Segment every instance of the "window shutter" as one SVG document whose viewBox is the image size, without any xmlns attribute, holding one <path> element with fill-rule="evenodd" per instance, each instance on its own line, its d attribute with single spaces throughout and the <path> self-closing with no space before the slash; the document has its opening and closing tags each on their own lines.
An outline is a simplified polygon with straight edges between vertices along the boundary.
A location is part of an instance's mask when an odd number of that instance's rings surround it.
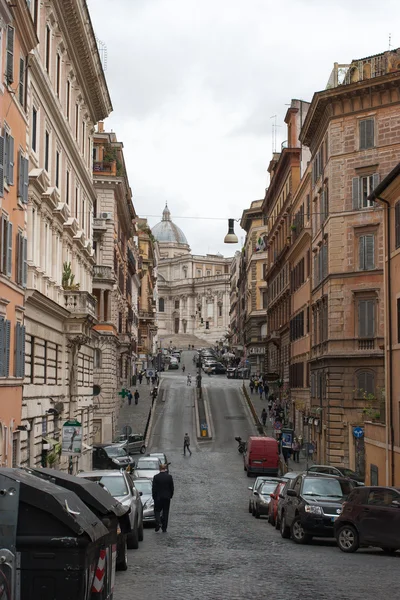
<svg viewBox="0 0 400 600">
<path fill-rule="evenodd" d="M 400 247 L 400 201 L 398 201 L 395 206 L 395 245 L 396 249 Z"/>
<path fill-rule="evenodd" d="M 8 319 L 5 322 L 5 376 L 7 377 L 9 376 L 10 354 L 10 349 L 11 327 L 11 323 Z"/>
<path fill-rule="evenodd" d="M 16 241 L 16 282 L 19 284 L 23 283 L 22 282 L 22 236 L 18 231 Z"/>
<path fill-rule="evenodd" d="M 0 197 L 4 197 L 4 164 L 5 142 L 5 138 L 2 136 L 0 136 Z"/>
<path fill-rule="evenodd" d="M 28 267 L 27 260 L 27 240 L 24 236 L 22 239 L 22 286 L 25 288 L 27 285 L 27 265 Z"/>
<path fill-rule="evenodd" d="M 16 322 L 15 333 L 15 357 L 14 364 L 15 374 L 14 372 L 15 377 L 20 377 L 21 365 L 20 361 L 21 357 L 20 346 L 20 323 Z"/>
<path fill-rule="evenodd" d="M 366 148 L 366 120 L 361 120 L 359 124 L 359 145 L 360 149 L 362 149 Z"/>
<path fill-rule="evenodd" d="M 5 375 L 5 321 L 3 317 L 0 317 L 0 377 L 4 377 Z"/>
<path fill-rule="evenodd" d="M 364 121 L 365 125 L 365 148 L 372 148 L 374 145 L 374 119 L 368 119 Z"/>
<path fill-rule="evenodd" d="M 371 299 L 366 301 L 366 337 L 370 338 L 374 337 L 375 333 L 375 301 Z"/>
<path fill-rule="evenodd" d="M 374 379 L 374 374 L 371 372 L 365 372 L 365 388 L 364 388 L 367 394 L 374 394 L 375 392 Z"/>
<path fill-rule="evenodd" d="M 22 107 L 24 107 L 25 103 L 24 83 L 25 79 L 25 60 L 22 58 L 20 58 L 20 63 L 19 68 L 20 66 L 19 77 L 19 87 L 18 91 L 19 95 L 19 101 Z"/>
<path fill-rule="evenodd" d="M 365 268 L 368 270 L 375 268 L 375 253 L 374 249 L 375 235 L 365 235 Z"/>
<path fill-rule="evenodd" d="M 319 281 L 318 279 L 319 275 L 318 260 L 318 255 L 317 252 L 314 256 L 314 287 L 316 287 Z"/>
<path fill-rule="evenodd" d="M 359 337 L 363 338 L 367 337 L 366 320 L 366 307 L 367 301 L 363 300 L 360 300 L 359 303 L 358 307 L 359 327 Z"/>
<path fill-rule="evenodd" d="M 22 199 L 23 193 L 23 183 L 24 169 L 23 162 L 24 158 L 21 152 L 22 151 L 19 151 L 18 156 L 18 193 L 17 191 L 18 198 Z"/>
<path fill-rule="evenodd" d="M 328 273 L 328 248 L 326 244 L 325 243 L 322 247 L 322 276 L 324 279 L 327 275 Z"/>
<path fill-rule="evenodd" d="M 22 202 L 25 204 L 29 203 L 28 202 L 28 198 L 29 176 L 29 159 L 24 157 L 22 161 L 23 165 L 23 183 L 22 198 Z"/>
<path fill-rule="evenodd" d="M 359 241 L 359 269 L 361 270 L 365 270 L 365 261 L 366 263 L 365 256 L 365 237 L 367 236 L 360 236 Z"/>
<path fill-rule="evenodd" d="M 359 177 L 354 177 L 352 180 L 352 202 L 353 210 L 358 210 L 360 206 L 360 182 Z"/>
<path fill-rule="evenodd" d="M 379 173 L 374 173 L 373 176 L 373 189 L 374 189 L 379 185 L 380 179 Z"/>
<path fill-rule="evenodd" d="M 320 221 L 321 227 L 325 219 L 325 196 L 324 191 L 321 191 L 320 198 Z"/>
<path fill-rule="evenodd" d="M 13 185 L 14 183 L 14 139 L 10 134 L 8 137 L 8 156 L 7 154 L 8 161 L 7 180 L 8 184 Z"/>
<path fill-rule="evenodd" d="M 8 276 L 11 277 L 12 273 L 12 234 L 13 226 L 11 222 L 8 222 L 7 233 L 7 267 L 6 271 Z"/>
<path fill-rule="evenodd" d="M 6 79 L 8 85 L 13 84 L 14 67 L 13 63 L 14 57 L 14 28 L 8 25 L 7 36 L 7 46 Z"/>
</svg>

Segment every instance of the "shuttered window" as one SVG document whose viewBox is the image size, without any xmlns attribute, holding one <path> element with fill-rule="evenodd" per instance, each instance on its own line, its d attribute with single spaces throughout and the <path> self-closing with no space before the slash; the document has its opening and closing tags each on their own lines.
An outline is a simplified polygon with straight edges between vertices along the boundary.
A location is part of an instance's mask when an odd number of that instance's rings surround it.
<svg viewBox="0 0 400 600">
<path fill-rule="evenodd" d="M 18 196 L 24 204 L 28 204 L 28 196 L 29 174 L 29 163 L 28 159 L 24 157 L 24 156 L 20 151 L 19 155 L 18 178 Z"/>
<path fill-rule="evenodd" d="M 46 171 L 48 172 L 49 170 L 49 162 L 50 142 L 50 135 L 48 131 L 46 131 L 45 134 L 45 161 L 44 166 Z"/>
<path fill-rule="evenodd" d="M 4 166 L 5 172 L 4 174 L 8 185 L 14 185 L 14 138 L 6 131 L 5 140 L 5 151 Z"/>
<path fill-rule="evenodd" d="M 15 330 L 15 359 L 14 363 L 15 369 L 15 377 L 23 378 L 25 374 L 25 327 L 17 322 Z"/>
<path fill-rule="evenodd" d="M 375 147 L 374 146 L 374 118 L 364 119 L 359 122 L 359 139 L 360 143 L 359 148 L 361 150 Z"/>
<path fill-rule="evenodd" d="M 12 84 L 14 80 L 14 36 L 15 32 L 14 27 L 8 26 L 7 31 L 7 47 L 6 70 L 6 81 L 8 85 Z"/>
<path fill-rule="evenodd" d="M 9 377 L 10 350 L 11 322 L 3 318 L 5 317 L 0 317 L 0 377 Z"/>
<path fill-rule="evenodd" d="M 5 163 L 5 138 L 2 136 L 0 136 L 0 197 L 4 197 L 4 181 L 5 171 L 4 167 Z"/>
<path fill-rule="evenodd" d="M 359 270 L 370 270 L 375 268 L 375 236 L 372 234 L 367 234 L 369 235 L 360 236 L 359 241 Z"/>
<path fill-rule="evenodd" d="M 358 305 L 358 325 L 359 329 L 358 334 L 360 338 L 373 338 L 375 335 L 375 300 L 371 299 L 366 299 L 364 300 L 359 300 Z"/>
<path fill-rule="evenodd" d="M 396 249 L 400 247 L 400 201 L 398 201 L 395 206 L 395 245 Z"/>
<path fill-rule="evenodd" d="M 27 239 L 19 232 L 17 235 L 17 245 L 16 252 L 17 250 L 16 273 L 16 283 L 26 288 L 27 282 Z"/>
<path fill-rule="evenodd" d="M 19 71 L 19 77 L 18 96 L 19 102 L 23 108 L 24 106 L 25 108 L 25 62 L 24 58 L 20 58 Z"/>
<path fill-rule="evenodd" d="M 32 112 L 32 126 L 31 131 L 32 139 L 31 143 L 32 149 L 35 153 L 36 152 L 37 146 L 37 109 L 33 107 Z"/>
<path fill-rule="evenodd" d="M 375 394 L 375 377 L 373 372 L 369 371 L 361 371 L 357 373 L 357 389 L 359 397 L 361 397 L 365 394 Z"/>
<path fill-rule="evenodd" d="M 379 183 L 379 173 L 373 174 L 361 177 L 354 177 L 352 181 L 352 205 L 354 210 L 373 207 L 376 206 L 374 202 L 368 200 L 368 197 L 377 186 Z"/>
<path fill-rule="evenodd" d="M 12 273 L 12 236 L 13 226 L 3 214 L 0 221 L 0 247 L 1 251 L 0 258 L 0 271 L 10 277 Z"/>
</svg>

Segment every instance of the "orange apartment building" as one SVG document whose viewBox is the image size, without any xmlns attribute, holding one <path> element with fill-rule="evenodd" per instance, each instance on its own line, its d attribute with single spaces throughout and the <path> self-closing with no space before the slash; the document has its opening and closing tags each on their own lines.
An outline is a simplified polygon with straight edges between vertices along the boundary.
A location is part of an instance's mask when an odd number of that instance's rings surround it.
<svg viewBox="0 0 400 600">
<path fill-rule="evenodd" d="M 310 418 L 309 366 L 311 343 L 311 309 L 310 305 L 311 297 L 311 167 L 309 166 L 304 174 L 297 190 L 294 194 L 291 210 L 291 243 L 287 256 L 290 268 L 290 357 L 289 378 L 292 410 L 291 418 L 296 434 L 303 437 L 304 442 L 308 441 L 309 429 L 304 430 L 304 418 L 307 417 L 307 426 Z"/>
<path fill-rule="evenodd" d="M 400 486 L 400 373 L 398 367 L 400 359 L 400 162 L 375 189 L 368 198 L 384 208 L 384 280 L 385 300 L 384 304 L 385 316 L 385 390 L 386 418 L 385 423 L 378 423 L 370 421 L 365 422 L 366 482 L 372 485 L 387 485 Z"/>
<path fill-rule="evenodd" d="M 262 206 L 263 213 L 267 223 L 267 239 L 268 257 L 264 269 L 264 277 L 267 284 L 267 291 L 264 303 L 266 309 L 267 321 L 265 365 L 265 372 L 270 382 L 270 392 L 276 394 L 284 406 L 289 407 L 290 403 L 289 373 L 290 353 L 290 273 L 288 254 L 291 243 L 291 233 L 290 208 L 294 194 L 300 183 L 301 175 L 308 158 L 308 149 L 303 147 L 299 140 L 300 129 L 308 109 L 309 103 L 293 99 L 285 117 L 288 139 L 283 145 L 281 153 L 274 153 L 268 169 L 271 179 Z"/>
<path fill-rule="evenodd" d="M 312 203 L 312 320 L 310 373 L 311 407 L 317 417 L 311 435 L 317 443 L 317 459 L 322 463 L 352 467 L 362 473 L 364 469 L 364 439 L 355 437 L 354 427 L 363 425 L 365 419 L 384 420 L 384 331 L 383 270 L 384 264 L 383 209 L 367 198 L 377 184 L 399 162 L 400 51 L 396 50 L 354 61 L 349 65 L 336 65 L 325 91 L 315 93 L 299 138 L 310 148 L 312 157 L 311 199 Z"/>
<path fill-rule="evenodd" d="M 25 352 L 24 295 L 27 279 L 27 244 L 26 209 L 28 201 L 27 117 L 26 110 L 26 89 L 28 54 L 38 43 L 34 25 L 26 2 L 18 0 L 12 6 L 1 0 L 0 7 L 0 190 L 0 401 L 0 466 L 16 466 L 20 460 L 20 438 Z"/>
</svg>

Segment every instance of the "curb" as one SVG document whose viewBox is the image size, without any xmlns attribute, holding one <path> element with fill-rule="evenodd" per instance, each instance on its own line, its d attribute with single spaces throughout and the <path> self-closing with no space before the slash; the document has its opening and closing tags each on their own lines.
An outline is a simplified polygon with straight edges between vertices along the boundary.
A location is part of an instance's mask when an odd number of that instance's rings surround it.
<svg viewBox="0 0 400 600">
<path fill-rule="evenodd" d="M 242 387 L 242 392 L 248 405 L 253 417 L 255 425 L 259 434 L 265 434 L 263 425 L 262 424 L 259 418 L 256 410 L 245 387 L 244 383 Z"/>
<path fill-rule="evenodd" d="M 200 425 L 199 418 L 198 409 L 197 392 L 196 394 L 197 387 L 194 390 L 194 401 L 195 415 L 196 431 L 196 435 L 197 439 L 203 439 L 201 438 Z"/>
<path fill-rule="evenodd" d="M 208 427 L 208 434 L 207 438 L 202 438 L 205 439 L 213 439 L 213 426 L 209 404 L 208 397 L 208 393 L 207 393 L 205 388 L 203 388 L 203 399 L 206 416 L 207 423 Z"/>
</svg>

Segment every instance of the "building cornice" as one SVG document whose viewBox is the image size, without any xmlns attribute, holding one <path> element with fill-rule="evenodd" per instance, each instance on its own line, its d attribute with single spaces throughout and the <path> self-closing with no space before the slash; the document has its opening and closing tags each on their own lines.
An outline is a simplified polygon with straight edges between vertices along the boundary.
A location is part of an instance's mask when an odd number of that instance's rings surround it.
<svg viewBox="0 0 400 600">
<path fill-rule="evenodd" d="M 113 108 L 98 50 L 96 40 L 87 5 L 86 0 L 53 0 L 54 7 L 61 30 L 66 42 L 68 53 L 71 57 L 78 80 L 94 123 L 104 119 L 112 112 Z"/>
<path fill-rule="evenodd" d="M 69 153 L 69 157 L 75 168 L 80 180 L 85 185 L 85 189 L 93 203 L 97 199 L 90 172 L 86 168 L 71 131 L 59 107 L 58 102 L 51 88 L 47 77 L 42 68 L 38 55 L 36 53 L 30 58 L 31 73 L 34 78 L 37 85 L 37 92 L 42 94 L 45 107 L 50 113 L 59 131 L 60 137 L 63 141 Z"/>
<path fill-rule="evenodd" d="M 39 44 L 39 40 L 35 28 L 26 0 L 13 0 L 11 7 L 13 10 L 13 14 L 15 18 L 19 36 L 18 36 L 21 44 L 24 48 L 26 53 L 27 54 Z"/>
<path fill-rule="evenodd" d="M 32 289 L 27 289 L 25 295 L 25 301 L 28 306 L 30 305 L 42 311 L 47 315 L 53 316 L 62 320 L 66 319 L 70 316 L 70 312 L 59 304 L 55 302 L 41 293 L 36 290 Z"/>
</svg>

